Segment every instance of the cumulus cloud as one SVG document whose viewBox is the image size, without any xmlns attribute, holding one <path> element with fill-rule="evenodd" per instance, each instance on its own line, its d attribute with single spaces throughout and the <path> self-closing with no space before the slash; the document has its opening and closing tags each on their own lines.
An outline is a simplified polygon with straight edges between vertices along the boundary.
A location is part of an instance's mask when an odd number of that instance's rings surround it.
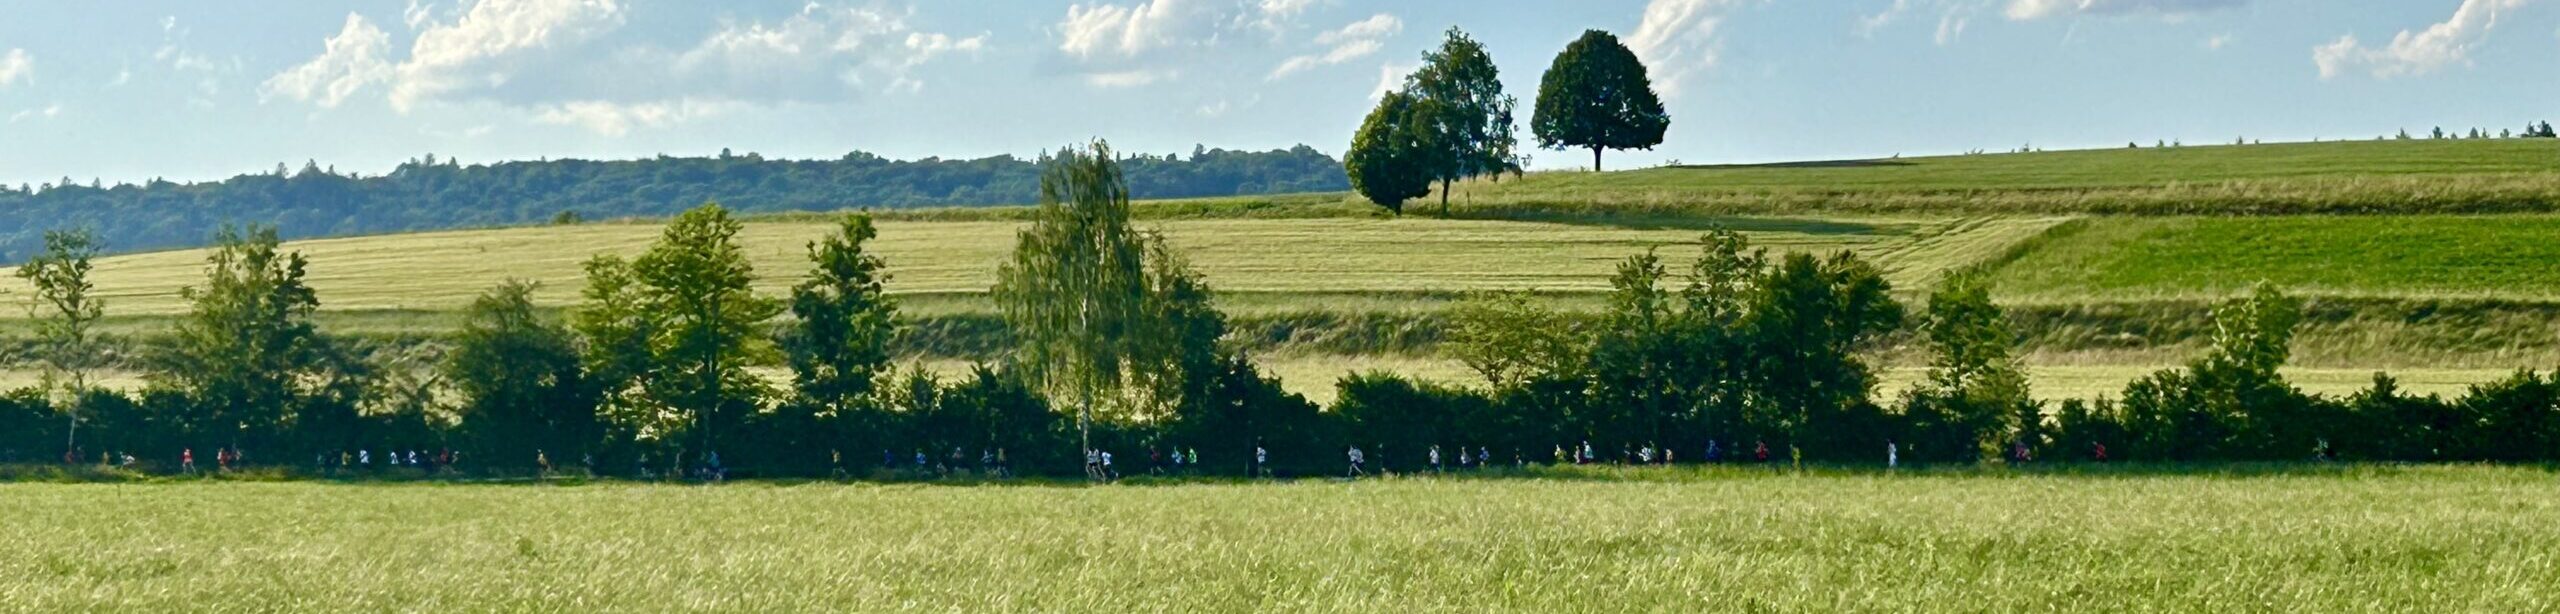
<svg viewBox="0 0 2560 614">
<path fill-rule="evenodd" d="M 1399 18 L 1389 14 L 1382 13 L 1337 29 L 1321 33 L 1315 39 L 1315 44 L 1328 48 L 1321 53 L 1293 56 L 1283 61 L 1268 75 L 1267 80 L 1277 80 L 1298 72 L 1322 66 L 1336 65 L 1371 55 L 1382 49 L 1386 39 L 1402 32 L 1403 24 Z"/>
<path fill-rule="evenodd" d="M 1071 4 L 1066 18 L 1056 26 L 1062 40 L 1058 49 L 1082 60 L 1134 58 L 1156 49 L 1201 42 L 1202 37 L 1213 37 L 1221 15 L 1217 6 L 1201 0 L 1150 0 L 1129 6 L 1110 4 Z"/>
<path fill-rule="evenodd" d="M 1694 72 L 1711 67 L 1719 60 L 1720 44 L 1717 34 L 1725 13 L 1743 0 L 1652 0 L 1645 9 L 1638 30 L 1626 40 L 1630 48 L 1649 67 L 1656 86 L 1667 97 L 1676 97 L 1684 80 Z"/>
<path fill-rule="evenodd" d="M 390 100 L 394 108 L 406 111 L 423 100 L 450 94 L 466 94 L 505 87 L 520 71 L 563 49 L 594 38 L 621 26 L 625 16 L 616 0 L 480 0 L 452 22 L 429 22 L 413 42 L 408 59 L 399 64 Z"/>
<path fill-rule="evenodd" d="M 2402 30 L 2384 47 L 2368 47 L 2352 35 L 2343 36 L 2334 42 L 2314 47 L 2313 60 L 2324 80 L 2351 72 L 2364 71 L 2378 78 L 2424 75 L 2455 64 L 2469 64 L 2469 53 L 2484 41 L 2497 24 L 2501 12 L 2522 8 L 2528 0 L 2465 0 L 2449 19 L 2420 31 Z"/>
<path fill-rule="evenodd" d="M 1271 43 L 1283 41 L 1298 28 L 1298 21 L 1314 7 L 1332 0 L 1139 0 L 1133 3 L 1092 2 L 1070 5 L 1064 18 L 1052 27 L 1060 57 L 1088 83 L 1098 87 L 1128 87 L 1172 80 L 1184 73 L 1183 67 L 1202 60 L 1202 51 L 1236 39 L 1263 40 L 1256 32 L 1268 33 Z M 1329 56 L 1345 61 L 1375 52 L 1374 44 L 1349 40 L 1318 43 L 1333 48 L 1304 60 L 1285 61 L 1283 74 L 1322 65 Z"/>
<path fill-rule="evenodd" d="M 32 80 L 34 66 L 33 56 L 23 49 L 13 48 L 4 53 L 0 53 L 0 87 L 6 87 L 22 81 Z"/>
<path fill-rule="evenodd" d="M 2005 13 L 2009 19 L 2022 21 L 2047 18 L 2086 15 L 2131 15 L 2146 14 L 2174 17 L 2237 7 L 2246 4 L 2248 0 L 2009 0 Z"/>
<path fill-rule="evenodd" d="M 350 13 L 341 31 L 325 40 L 323 53 L 310 61 L 286 70 L 266 80 L 261 87 L 261 98 L 279 96 L 315 104 L 323 108 L 332 108 L 371 84 L 390 80 L 394 69 L 386 59 L 390 45 L 389 35 L 357 14 Z"/>
<path fill-rule="evenodd" d="M 844 8 L 813 2 L 780 19 L 719 24 L 691 45 L 665 46 L 621 34 L 631 8 L 621 0 L 474 0 L 447 10 L 413 1 L 402 17 L 419 31 L 406 56 L 394 58 L 386 35 L 358 15 L 326 42 L 322 55 L 269 78 L 267 93 L 330 108 L 376 84 L 386 84 L 384 97 L 396 111 L 406 113 L 421 105 L 485 103 L 522 111 L 536 122 L 579 127 L 606 136 L 674 124 L 750 107 L 800 103 L 827 104 L 867 93 L 914 92 L 925 86 L 914 74 L 922 64 L 944 57 L 976 54 L 988 48 L 988 35 L 961 36 L 912 28 L 905 12 L 882 8 Z"/>
</svg>

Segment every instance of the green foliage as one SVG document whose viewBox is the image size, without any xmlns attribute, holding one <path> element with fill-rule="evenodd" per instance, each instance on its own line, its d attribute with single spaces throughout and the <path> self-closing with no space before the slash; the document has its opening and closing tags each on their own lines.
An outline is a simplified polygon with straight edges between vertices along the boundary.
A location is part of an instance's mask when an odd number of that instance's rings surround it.
<svg viewBox="0 0 2560 614">
<path fill-rule="evenodd" d="M 340 175 L 314 167 L 286 175 L 248 174 L 217 182 L 179 183 L 160 180 L 101 188 L 71 184 L 33 192 L 0 188 L 0 251 L 16 257 L 40 250 L 43 228 L 88 227 L 117 248 L 142 250 L 200 245 L 214 220 L 266 220 L 288 239 L 310 237 L 676 215 L 689 204 L 718 200 L 740 212 L 832 211 L 855 206 L 900 209 L 1036 203 L 1040 168 L 1035 161 L 1004 155 L 972 160 L 929 158 L 899 162 L 856 150 L 837 159 L 783 160 L 756 155 L 650 158 L 609 161 L 565 159 L 463 165 L 451 159 L 410 160 L 381 176 Z M 1349 186 L 1337 159 L 1301 144 L 1290 149 L 1255 152 L 1197 147 L 1186 156 L 1140 154 L 1124 160 L 1133 194 L 1150 199 L 1346 191 Z"/>
<path fill-rule="evenodd" d="M 1539 146 L 1553 149 L 1588 148 L 1593 152 L 1593 171 L 1600 171 L 1603 149 L 1648 149 L 1661 143 L 1670 121 L 1641 61 L 1612 34 L 1601 30 L 1588 30 L 1557 56 L 1542 79 L 1530 126 Z"/>
<path fill-rule="evenodd" d="M 2030 396 L 2026 376 L 2010 350 L 2017 340 L 1992 298 L 1984 276 L 1974 271 L 1949 276 L 1930 297 L 1920 329 L 1933 354 L 1926 383 L 1908 393 L 1905 406 L 1906 418 L 1913 422 L 1913 443 L 1923 458 L 1946 460 L 1997 459 L 2013 445 L 2031 438 L 2041 421 L 2040 410 Z"/>
<path fill-rule="evenodd" d="M 636 440 L 710 452 L 733 435 L 766 397 L 766 383 L 747 368 L 771 362 L 773 350 L 762 325 L 782 310 L 779 303 L 753 294 L 754 270 L 733 238 L 742 226 L 717 204 L 705 204 L 671 221 L 659 241 L 630 263 L 604 257 L 589 261 L 588 302 L 577 321 L 587 344 L 588 367 L 607 392 L 607 406 L 614 423 Z"/>
<path fill-rule="evenodd" d="M 2143 456 L 2181 460 L 2223 457 L 2260 458 L 2303 458 L 2311 455 L 2324 431 L 2337 425 L 2311 414 L 2321 408 L 2285 382 L 2278 370 L 2288 359 L 2294 326 L 2300 321 L 2301 303 L 2268 284 L 2260 284 L 2251 296 L 2215 309 L 2211 350 L 2182 370 L 2162 371 L 2128 386 L 2123 403 L 2128 433 Z"/>
<path fill-rule="evenodd" d="M 1274 466 L 1261 468 L 1276 476 L 1308 475 L 1333 469 L 1334 453 L 1327 444 L 1336 437 L 1319 408 L 1301 396 L 1284 390 L 1279 380 L 1263 373 L 1250 360 L 1232 355 L 1219 362 L 1200 402 L 1187 403 L 1169 433 L 1172 440 L 1190 449 L 1206 449 L 1219 455 L 1203 461 L 1208 470 L 1223 475 L 1253 475 L 1253 450 L 1259 446 L 1271 455 Z"/>
<path fill-rule="evenodd" d="M 1499 390 L 1544 377 L 1577 378 L 1590 350 L 1584 333 L 1566 316 L 1533 300 L 1533 295 L 1525 292 L 1474 293 L 1448 312 L 1449 327 L 1446 351 L 1491 382 Z"/>
<path fill-rule="evenodd" d="M 1438 164 L 1432 176 L 1440 181 L 1443 216 L 1449 203 L 1449 188 L 1456 180 L 1497 174 L 1517 168 L 1514 110 L 1516 99 L 1503 93 L 1498 69 L 1483 45 L 1455 26 L 1449 29 L 1440 48 L 1424 53 L 1422 66 L 1407 78 L 1403 91 L 1417 100 L 1414 112 L 1428 118 L 1434 135 L 1424 141 L 1441 147 L 1446 155 L 1428 158 Z"/>
<path fill-rule="evenodd" d="M 531 300 L 536 284 L 509 280 L 473 301 L 441 367 L 443 376 L 461 397 L 457 413 L 468 443 L 467 451 L 496 465 L 529 464 L 540 453 L 566 460 L 587 454 L 603 441 L 595 390 L 588 381 L 570 330 L 545 318 Z"/>
<path fill-rule="evenodd" d="M 1747 421 L 1824 456 L 1865 449 L 1884 439 L 1871 395 L 1875 381 L 1873 372 L 1857 355 L 1863 344 L 1900 326 L 1903 308 L 1890 297 L 1890 288 L 1876 268 L 1846 251 L 1822 260 L 1805 253 L 1788 253 L 1759 283 L 1746 317 L 1755 368 L 1751 377 L 1759 387 L 1744 408 Z"/>
<path fill-rule="evenodd" d="M 779 341 L 794 374 L 794 385 L 802 401 L 825 413 L 842 412 L 871 401 L 874 384 L 890 368 L 890 343 L 896 330 L 896 301 L 885 292 L 885 263 L 877 256 L 866 252 L 863 244 L 876 238 L 877 231 L 868 215 L 851 215 L 842 222 L 838 232 L 807 246 L 813 274 L 793 289 L 789 309 L 796 319 Z"/>
<path fill-rule="evenodd" d="M 78 447 L 73 434 L 82 418 L 79 402 L 91 393 L 91 374 L 103 363 L 96 326 L 103 317 L 104 300 L 95 294 L 96 287 L 90 276 L 101 245 L 93 233 L 84 229 L 44 233 L 44 251 L 20 265 L 15 276 L 29 283 L 34 290 L 29 309 L 38 346 L 37 357 L 42 366 L 42 386 L 66 416 L 72 432 L 65 435 L 68 447 Z"/>
<path fill-rule="evenodd" d="M 1134 330 L 1137 355 L 1146 359 L 1133 362 L 1134 382 L 1144 388 L 1151 403 L 1138 418 L 1150 422 L 1165 418 L 1178 406 L 1208 402 L 1215 394 L 1219 379 L 1229 369 L 1219 343 L 1228 333 L 1227 318 L 1213 306 L 1214 294 L 1203 278 L 1159 235 L 1149 233 L 1146 238 L 1146 292 L 1143 303 L 1145 323 Z"/>
<path fill-rule="evenodd" d="M 1346 173 L 1354 190 L 1370 201 L 1400 216 L 1406 201 L 1426 195 L 1451 151 L 1438 140 L 1440 136 L 1431 123 L 1442 104 L 1435 100 L 1421 100 L 1402 92 L 1387 92 L 1359 127 L 1344 158 Z"/>
<path fill-rule="evenodd" d="M 1001 268 L 991 294 L 1019 342 L 1015 359 L 1029 379 L 1055 399 L 1074 398 L 1088 447 L 1090 424 L 1097 411 L 1120 422 L 1146 422 L 1169 415 L 1214 367 L 1214 341 L 1224 333 L 1224 319 L 1211 308 L 1209 288 L 1156 235 L 1134 229 L 1129 221 L 1129 191 L 1120 166 L 1107 144 L 1097 141 L 1087 148 L 1069 147 L 1056 153 L 1043 176 L 1042 202 L 1031 226 L 1020 232 L 1011 260 Z"/>
<path fill-rule="evenodd" d="M 198 408 L 189 418 L 199 434 L 221 444 L 263 448 L 282 442 L 295 414 L 317 394 L 331 350 L 310 321 L 320 301 L 304 280 L 307 262 L 299 252 L 281 252 L 275 230 L 270 227 L 256 227 L 244 231 L 227 228 L 216 235 L 219 246 L 208 259 L 205 284 L 182 291 L 193 308 L 154 355 L 153 382 L 185 393 Z"/>
<path fill-rule="evenodd" d="M 1041 204 L 1033 224 L 1020 232 L 1012 258 L 1000 270 L 992 296 L 1019 342 L 1015 360 L 1029 378 L 1055 398 L 1074 399 L 1081 423 L 1090 423 L 1098 396 L 1117 391 L 1124 383 L 1146 313 L 1145 250 L 1138 232 L 1129 225 L 1126 181 L 1107 144 L 1096 143 L 1088 148 L 1070 147 L 1053 154 L 1042 177 Z"/>
</svg>

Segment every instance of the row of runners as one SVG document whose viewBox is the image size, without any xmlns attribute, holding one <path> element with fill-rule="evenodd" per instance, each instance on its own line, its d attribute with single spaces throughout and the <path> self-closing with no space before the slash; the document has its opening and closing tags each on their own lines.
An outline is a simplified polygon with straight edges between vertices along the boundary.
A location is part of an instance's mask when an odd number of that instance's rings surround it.
<svg viewBox="0 0 2560 614">
<path fill-rule="evenodd" d="M 313 466 L 326 475 L 367 472 L 377 469 L 411 469 L 434 475 L 452 474 L 461 461 L 461 453 L 448 448 L 439 450 L 357 450 L 316 454 Z M 916 475 L 946 477 L 971 472 L 983 477 L 1008 478 L 1014 474 L 1009 453 L 1003 448 L 980 449 L 973 465 L 961 447 L 938 459 L 919 449 L 906 456 L 883 449 L 880 468 L 894 473 L 912 469 Z M 1586 440 L 1576 445 L 1556 445 L 1549 456 L 1556 465 L 1670 465 L 1679 461 L 1672 449 L 1653 445 L 1625 446 L 1613 457 L 1605 457 Z M 1431 472 L 1493 468 L 1499 466 L 1488 446 L 1456 446 L 1453 451 L 1431 444 L 1422 456 L 1425 469 Z M 716 451 L 704 454 L 697 465 L 660 468 L 644 454 L 638 457 L 631 475 L 644 480 L 672 476 L 720 482 L 729 473 Z M 1149 448 L 1147 462 L 1148 475 L 1190 475 L 1204 472 L 1201 452 L 1195 447 Z M 1745 449 L 1741 442 L 1708 441 L 1705 446 L 1705 463 L 1768 463 L 1775 460 L 1769 444 L 1754 441 Z M 1084 474 L 1093 481 L 1109 481 L 1124 477 L 1117 457 L 1109 450 L 1093 449 L 1084 451 Z M 557 466 L 546 451 L 536 450 L 531 460 L 540 477 L 552 477 L 567 469 L 600 476 L 593 455 L 584 455 L 575 466 Z M 1345 477 L 1356 478 L 1372 475 L 1372 453 L 1358 446 L 1345 448 Z M 1249 475 L 1258 478 L 1274 477 L 1269 449 L 1257 444 L 1252 451 Z M 235 446 L 215 449 L 215 470 L 227 472 L 243 464 L 246 454 Z M 99 455 L 100 466 L 135 468 L 139 460 L 129 453 L 110 452 Z M 192 447 L 178 451 L 178 471 L 190 475 L 199 471 Z M 1906 446 L 1887 441 L 1882 459 L 1888 467 L 1896 467 Z M 830 454 L 834 476 L 843 479 L 853 475 L 839 450 Z M 2034 460 L 2025 445 L 2016 445 L 2006 455 L 2010 463 Z M 2109 452 L 2103 444 L 2091 443 L 2090 460 L 2107 462 Z M 1525 468 L 1530 461 L 1516 448 L 1508 459 L 1510 468 Z M 1801 466 L 1802 450 L 1789 445 L 1785 461 Z M 65 464 L 77 464 L 87 457 L 77 449 L 64 453 Z M 1388 471 L 1382 452 L 1374 470 Z M 2322 442 L 2322 457 L 2326 459 L 2326 441 Z"/>
</svg>

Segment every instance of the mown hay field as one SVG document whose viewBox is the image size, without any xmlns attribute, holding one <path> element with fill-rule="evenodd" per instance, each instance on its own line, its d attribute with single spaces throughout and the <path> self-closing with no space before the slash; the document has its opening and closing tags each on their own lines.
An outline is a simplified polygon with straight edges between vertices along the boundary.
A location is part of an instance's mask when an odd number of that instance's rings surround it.
<svg viewBox="0 0 2560 614">
<path fill-rule="evenodd" d="M 636 484 L 539 485 L 331 483 L 0 484 L 0 609 L 12 611 L 1432 611 L 2449 611 L 2528 612 L 2560 609 L 2560 491 L 2551 472 L 2533 468 L 2355 466 L 2038 472 L 1719 469 L 1553 471 L 1515 479 L 1308 480 L 1273 484 L 1038 485 Z"/>
<path fill-rule="evenodd" d="M 1222 293 L 1236 295 L 1248 307 L 1322 311 L 1347 296 L 1498 289 L 1592 292 L 1605 290 L 1609 271 L 1627 256 L 1658 248 L 1677 263 L 1690 258 L 1705 223 L 1668 227 L 1478 220 L 1333 218 L 1329 219 L 1194 219 L 1151 222 Z M 552 306 L 574 305 L 583 282 L 582 262 L 597 254 L 637 255 L 658 237 L 659 226 L 643 224 L 594 224 L 390 235 L 290 242 L 287 247 L 310 257 L 309 281 L 329 311 L 386 310 L 451 311 L 504 279 L 541 281 L 538 300 Z M 1779 251 L 1855 251 L 1875 259 L 1902 285 L 1922 286 L 1946 270 L 1993 257 L 2064 218 L 1811 220 L 1752 218 L 1731 221 L 1757 244 Z M 983 294 L 1013 247 L 1018 221 L 883 221 L 874 249 L 891 267 L 891 292 L 922 297 Z M 111 257 L 100 261 L 96 277 L 111 316 L 164 316 L 185 311 L 180 289 L 203 282 L 205 251 L 182 250 Z M 738 240 L 762 276 L 760 291 L 781 297 L 808 269 L 804 246 L 833 228 L 824 222 L 751 222 Z M 970 301 L 940 301 L 963 309 Z"/>
</svg>

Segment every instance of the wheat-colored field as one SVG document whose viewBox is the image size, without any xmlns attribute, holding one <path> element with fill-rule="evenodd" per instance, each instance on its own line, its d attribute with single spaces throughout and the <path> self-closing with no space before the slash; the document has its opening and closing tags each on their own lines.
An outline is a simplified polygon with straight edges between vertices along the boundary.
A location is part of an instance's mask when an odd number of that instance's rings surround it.
<svg viewBox="0 0 2560 614">
<path fill-rule="evenodd" d="M 1657 248 L 1678 262 L 1701 235 L 1695 227 L 1666 228 L 1480 220 L 1334 218 L 1330 219 L 1187 219 L 1148 223 L 1175 244 L 1221 293 L 1266 296 L 1250 304 L 1317 310 L 1342 295 L 1490 289 L 1535 289 L 1566 292 L 1603 290 L 1613 265 L 1630 255 Z M 504 279 L 541 281 L 538 301 L 558 307 L 573 304 L 582 285 L 581 263 L 596 254 L 637 255 L 656 239 L 659 227 L 641 224 L 597 224 L 423 233 L 291 242 L 287 247 L 311 258 L 308 281 L 319 293 L 325 310 L 453 310 Z M 1747 235 L 1758 245 L 1782 251 L 1853 251 L 1876 258 L 1900 284 L 1924 285 L 1946 269 L 1976 262 L 2063 219 L 2006 219 L 1749 220 Z M 883 221 L 875 248 L 892 271 L 891 292 L 912 295 L 983 294 L 1015 242 L 1016 221 Z M 113 316 L 154 316 L 184 312 L 179 289 L 202 282 L 204 251 L 184 250 L 102 258 L 95 278 Z M 753 222 L 738 239 L 763 277 L 758 287 L 768 294 L 781 295 L 806 271 L 805 245 L 832 228 L 822 222 Z"/>
</svg>

